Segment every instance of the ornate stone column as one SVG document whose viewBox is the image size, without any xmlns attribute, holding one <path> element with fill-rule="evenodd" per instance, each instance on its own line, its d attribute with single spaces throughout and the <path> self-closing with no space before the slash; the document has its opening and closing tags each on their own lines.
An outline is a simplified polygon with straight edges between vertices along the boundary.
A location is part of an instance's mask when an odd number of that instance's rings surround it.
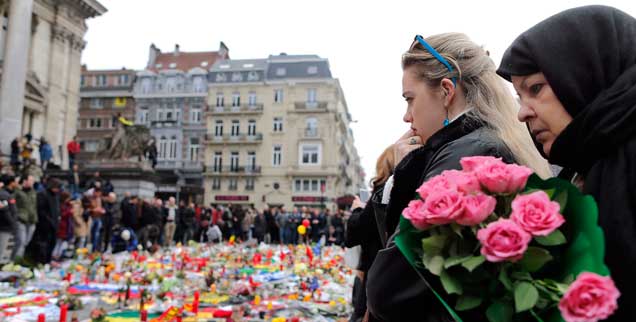
<svg viewBox="0 0 636 322">
<path fill-rule="evenodd" d="M 24 99 L 29 53 L 29 47 L 31 36 L 31 22 L 32 16 L 33 0 L 12 0 L 10 4 L 5 56 L 3 61 L 2 78 L 0 85 L 0 134 L 0 148 L 3 152 L 8 154 L 10 151 L 10 142 L 17 136 L 21 135 L 21 126 L 24 107 Z"/>
</svg>

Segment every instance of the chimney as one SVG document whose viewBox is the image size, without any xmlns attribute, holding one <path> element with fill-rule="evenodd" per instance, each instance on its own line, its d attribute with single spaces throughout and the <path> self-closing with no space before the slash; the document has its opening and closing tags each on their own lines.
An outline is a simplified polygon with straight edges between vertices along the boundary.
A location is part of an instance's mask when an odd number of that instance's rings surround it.
<svg viewBox="0 0 636 322">
<path fill-rule="evenodd" d="M 154 68 L 155 62 L 157 57 L 161 52 L 161 50 L 154 45 L 154 43 L 150 45 L 149 51 L 149 55 L 147 67 L 146 66 L 147 69 Z"/>
<path fill-rule="evenodd" d="M 225 59 L 229 59 L 229 49 L 225 44 L 223 41 L 221 41 L 219 46 L 218 55 L 222 60 Z"/>
<path fill-rule="evenodd" d="M 174 52 L 174 56 L 178 56 L 180 52 L 180 48 L 179 44 L 175 44 Z"/>
</svg>

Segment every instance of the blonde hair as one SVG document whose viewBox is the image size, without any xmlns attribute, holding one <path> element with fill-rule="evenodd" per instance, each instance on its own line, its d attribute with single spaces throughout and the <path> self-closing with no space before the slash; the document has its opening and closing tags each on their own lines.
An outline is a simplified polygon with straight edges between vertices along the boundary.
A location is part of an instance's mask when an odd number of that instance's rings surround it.
<svg viewBox="0 0 636 322">
<path fill-rule="evenodd" d="M 376 177 L 372 178 L 370 184 L 372 189 L 376 190 L 375 189 L 385 183 L 388 179 L 393 173 L 395 166 L 395 161 L 394 150 L 393 145 L 391 145 L 385 149 L 376 162 Z"/>
<path fill-rule="evenodd" d="M 438 87 L 443 79 L 455 77 L 465 97 L 468 106 L 473 108 L 466 116 L 482 123 L 494 131 L 512 152 L 517 162 L 533 169 L 540 177 L 547 178 L 552 175 L 549 165 L 537 150 L 524 123 L 517 121 L 518 104 L 502 80 L 496 73 L 496 68 L 488 53 L 462 33 L 445 33 L 432 36 L 425 39 L 453 68 L 452 73 L 416 40 L 411 47 L 402 57 L 402 65 L 403 69 L 414 65 L 418 77 L 432 87 Z"/>
</svg>

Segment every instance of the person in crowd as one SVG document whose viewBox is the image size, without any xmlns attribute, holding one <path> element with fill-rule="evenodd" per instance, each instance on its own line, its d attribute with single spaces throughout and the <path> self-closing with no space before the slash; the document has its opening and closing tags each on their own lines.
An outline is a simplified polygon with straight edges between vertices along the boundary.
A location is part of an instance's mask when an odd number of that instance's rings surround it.
<svg viewBox="0 0 636 322">
<path fill-rule="evenodd" d="M 251 227 L 253 223 L 254 218 L 254 214 L 252 210 L 253 209 L 247 209 L 244 213 L 244 215 L 240 225 L 241 227 L 242 232 L 241 237 L 243 241 L 246 241 L 252 238 L 251 230 Z"/>
<path fill-rule="evenodd" d="M 73 166 L 75 163 L 75 159 L 78 153 L 81 151 L 79 141 L 78 143 L 77 138 L 75 135 L 70 142 L 67 143 L 67 150 L 69 158 L 69 168 L 73 168 Z"/>
<path fill-rule="evenodd" d="M 86 189 L 92 189 L 98 187 L 101 189 L 103 188 L 104 181 L 99 171 L 96 171 L 91 178 L 87 181 L 86 185 Z"/>
<path fill-rule="evenodd" d="M 518 116 L 532 134 L 539 150 L 551 163 L 564 167 L 559 176 L 572 182 L 597 201 L 599 213 L 598 222 L 605 235 L 605 261 L 620 293 L 617 311 L 605 321 L 630 321 L 636 319 L 636 280 L 633 270 L 636 264 L 636 153 L 636 51 L 633 44 L 636 37 L 636 19 L 622 11 L 607 6 L 585 6 L 564 11 L 546 19 L 523 33 L 506 50 L 497 73 L 511 82 L 519 95 L 521 106 Z"/>
<path fill-rule="evenodd" d="M 459 161 L 463 157 L 480 155 L 500 157 L 506 162 L 514 162 L 531 167 L 539 176 L 548 177 L 552 173 L 547 163 L 537 152 L 525 127 L 516 120 L 516 102 L 503 81 L 496 73 L 494 64 L 486 51 L 461 33 L 445 33 L 424 38 L 418 35 L 402 58 L 403 76 L 402 87 L 407 106 L 403 121 L 410 124 L 410 128 L 394 145 L 394 156 L 396 164 L 393 176 L 394 180 L 386 215 L 388 235 L 393 235 L 403 210 L 414 197 L 415 191 L 422 183 L 446 170 L 461 168 Z M 386 248 L 378 254 L 368 273 L 367 285 L 368 309 L 373 319 L 384 321 L 402 321 L 414 316 L 420 316 L 424 320 L 434 321 L 450 319 L 449 313 L 433 295 L 429 287 L 442 289 L 439 279 L 426 272 L 416 272 L 390 238 Z M 479 321 L 472 311 L 462 312 L 466 321 Z"/>
<path fill-rule="evenodd" d="M 102 250 L 102 244 L 101 246 L 102 239 L 101 232 L 102 232 L 104 216 L 106 215 L 106 211 L 103 204 L 102 193 L 100 186 L 88 190 L 87 195 L 90 201 L 89 214 L 92 220 L 90 231 L 92 248 L 92 252 L 98 252 Z"/>
<path fill-rule="evenodd" d="M 254 219 L 254 238 L 256 238 L 258 242 L 259 243 L 263 242 L 265 238 L 265 235 L 267 231 L 267 220 L 263 211 L 256 210 L 257 213 Z"/>
<path fill-rule="evenodd" d="M 221 243 L 223 240 L 223 236 L 221 230 L 218 225 L 213 223 L 209 227 L 206 233 L 208 241 L 208 242 L 215 243 Z"/>
<path fill-rule="evenodd" d="M 166 206 L 164 209 L 165 224 L 164 241 L 164 246 L 170 246 L 174 240 L 176 228 L 176 224 L 180 217 L 179 210 L 176 204 L 176 200 L 174 197 L 170 197 Z"/>
<path fill-rule="evenodd" d="M 44 184 L 46 180 L 44 179 L 45 177 L 41 167 L 37 165 L 37 163 L 35 159 L 29 159 L 24 162 L 23 172 L 22 170 L 22 175 L 33 176 L 35 182 L 40 182 Z"/>
<path fill-rule="evenodd" d="M 32 153 L 34 149 L 33 146 L 32 139 L 32 135 L 28 132 L 24 137 L 21 144 L 21 150 L 20 155 L 22 159 L 23 163 L 25 163 L 31 160 L 32 158 Z"/>
<path fill-rule="evenodd" d="M 357 195 L 351 207 L 352 213 L 346 223 L 346 232 L 344 242 L 345 247 L 353 247 L 360 246 L 361 250 L 352 295 L 352 301 L 354 309 L 349 321 L 354 322 L 362 321 L 367 311 L 366 282 L 366 276 L 379 250 L 383 248 L 386 238 L 386 234 L 384 226 L 384 209 L 381 201 L 384 193 L 390 194 L 392 184 L 390 179 L 395 166 L 393 144 L 385 149 L 376 162 L 376 175 L 371 181 L 372 194 L 370 199 L 364 204 Z M 333 228 L 333 239 L 333 243 L 338 242 L 334 226 L 330 226 L 330 232 Z"/>
<path fill-rule="evenodd" d="M 52 259 L 55 261 L 60 261 L 64 252 L 74 237 L 73 220 L 73 206 L 71 202 L 71 194 L 63 190 L 60 194 L 60 211 L 61 215 L 56 232 L 56 243 L 52 255 Z"/>
<path fill-rule="evenodd" d="M 183 208 L 181 214 L 183 229 L 182 244 L 187 245 L 188 241 L 192 240 L 194 239 L 194 235 L 196 223 L 196 216 L 194 203 L 189 203 L 187 207 Z"/>
<path fill-rule="evenodd" d="M 212 210 L 213 209 L 209 209 L 201 207 L 201 210 L 197 226 L 197 230 L 195 234 L 195 240 L 198 242 L 206 242 L 208 241 L 206 233 L 211 224 Z"/>
<path fill-rule="evenodd" d="M 15 177 L 10 175 L 3 175 L 0 179 L 0 204 L 0 252 L 7 248 L 9 240 L 16 235 L 16 233 L 18 222 L 18 211 L 16 207 L 16 201 L 14 196 L 14 192 L 18 185 Z M 15 252 L 11 250 L 11 259 L 14 259 Z"/>
<path fill-rule="evenodd" d="M 280 208 L 280 212 L 279 210 L 277 217 L 276 215 L 276 221 L 277 227 L 279 231 L 279 240 L 281 244 L 288 244 L 287 226 L 288 216 L 284 208 Z"/>
<path fill-rule="evenodd" d="M 117 195 L 113 192 L 109 192 L 103 200 L 103 205 L 105 212 L 103 219 L 103 240 L 100 242 L 103 242 L 103 247 L 102 252 L 106 252 L 108 250 L 110 243 L 112 230 L 115 225 L 119 225 L 121 218 L 121 211 L 117 202 Z"/>
<path fill-rule="evenodd" d="M 39 151 L 40 157 L 41 167 L 43 171 L 46 171 L 49 163 L 53 156 L 53 151 L 51 146 L 48 142 L 44 137 L 41 137 L 40 142 Z"/>
<path fill-rule="evenodd" d="M 20 139 L 21 138 L 17 137 L 11 142 L 10 147 L 11 148 L 10 155 L 10 164 L 13 168 L 14 173 L 17 173 L 21 163 L 20 162 L 19 158 L 20 154 Z"/>
<path fill-rule="evenodd" d="M 297 227 L 301 224 L 301 220 L 302 216 L 298 208 L 294 207 L 292 212 L 288 218 L 288 225 L 290 229 L 290 243 L 295 245 L 298 243 L 299 235 L 297 231 Z"/>
<path fill-rule="evenodd" d="M 75 249 L 84 248 L 87 246 L 87 242 L 90 228 L 92 223 L 91 218 L 88 214 L 88 207 L 91 205 L 87 197 L 86 199 L 86 203 L 83 203 L 81 199 L 77 198 L 72 200 L 73 212 L 72 211 L 73 219 L 73 228 Z M 86 204 L 86 210 L 84 204 Z"/>
<path fill-rule="evenodd" d="M 38 219 L 37 208 L 37 194 L 34 188 L 34 178 L 31 176 L 22 176 L 19 180 L 20 187 L 15 190 L 15 196 L 18 219 L 13 258 L 23 258 L 26 247 L 30 242 L 33 236 Z"/>
<path fill-rule="evenodd" d="M 77 199 L 80 195 L 81 180 L 79 168 L 78 164 L 74 164 L 72 168 L 69 170 L 69 174 L 67 179 L 69 186 L 69 191 L 71 192 L 73 199 Z"/>
<path fill-rule="evenodd" d="M 218 206 L 220 207 L 221 214 L 220 219 L 221 217 L 221 223 L 220 227 L 224 236 L 230 237 L 233 233 L 232 213 L 229 207 Z"/>
<path fill-rule="evenodd" d="M 161 200 L 158 204 L 156 199 L 152 198 L 142 203 L 142 215 L 140 223 L 141 228 L 138 233 L 138 241 L 144 248 L 149 249 L 154 245 L 159 243 L 160 229 L 162 221 L 162 215 Z"/>
<path fill-rule="evenodd" d="M 129 194 L 123 198 L 120 204 L 120 207 L 122 215 L 121 224 L 123 227 L 128 228 L 136 231 L 139 227 L 139 222 L 137 212 L 137 206 L 140 202 L 138 196 L 130 196 Z"/>
<path fill-rule="evenodd" d="M 116 227 L 113 233 L 113 237 L 111 241 L 112 252 L 117 253 L 127 251 L 129 252 L 137 250 L 138 241 L 137 237 L 133 229 L 125 227 Z"/>
<path fill-rule="evenodd" d="M 56 233 L 59 223 L 60 214 L 61 209 L 60 205 L 59 194 L 61 191 L 61 184 L 59 180 L 55 178 L 51 178 L 47 180 L 45 191 L 38 192 L 36 197 L 38 218 L 34 235 L 30 243 L 27 247 L 27 251 L 32 259 L 37 263 L 45 264 L 51 262 L 51 258 L 56 239 Z"/>
<path fill-rule="evenodd" d="M 106 179 L 103 181 L 102 192 L 104 196 L 107 196 L 112 192 L 114 192 L 114 187 L 111 182 L 110 179 Z"/>
</svg>

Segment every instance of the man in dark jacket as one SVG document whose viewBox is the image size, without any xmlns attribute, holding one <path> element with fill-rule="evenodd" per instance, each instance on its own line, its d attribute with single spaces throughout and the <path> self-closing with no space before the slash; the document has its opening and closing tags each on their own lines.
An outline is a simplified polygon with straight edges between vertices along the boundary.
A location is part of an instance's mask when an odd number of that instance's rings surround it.
<svg viewBox="0 0 636 322">
<path fill-rule="evenodd" d="M 23 257 L 26 246 L 28 245 L 33 236 L 38 219 L 37 210 L 37 194 L 34 188 L 34 180 L 33 176 L 24 176 L 20 178 L 19 184 L 22 186 L 15 190 L 15 196 L 18 215 L 16 239 L 15 239 L 14 258 Z"/>
<path fill-rule="evenodd" d="M 115 226 L 119 224 L 121 217 L 121 211 L 117 202 L 117 197 L 114 192 L 110 192 L 104 200 L 103 206 L 106 211 L 102 219 L 103 221 L 104 236 L 103 241 L 103 252 L 107 251 L 109 247 L 112 235 L 112 231 Z"/>
<path fill-rule="evenodd" d="M 181 208 L 181 218 L 183 235 L 182 238 L 182 244 L 186 245 L 189 240 L 193 239 L 194 235 L 194 231 L 196 223 L 194 204 L 190 203 L 187 208 Z"/>
<path fill-rule="evenodd" d="M 54 232 L 57 231 L 60 218 L 60 207 L 59 194 L 61 186 L 59 180 L 52 178 L 47 181 L 47 189 L 42 191 L 37 194 L 37 204 L 38 220 L 32 241 L 28 246 L 28 250 L 33 260 L 39 263 L 45 264 L 50 262 L 53 249 L 55 245 L 56 237 Z"/>
<path fill-rule="evenodd" d="M 125 197 L 120 204 L 121 213 L 122 213 L 121 221 L 121 225 L 124 227 L 129 228 L 135 231 L 138 227 L 137 209 L 138 197 L 136 196 L 132 196 L 130 197 Z"/>
<path fill-rule="evenodd" d="M 7 175 L 3 175 L 0 181 L 2 185 L 0 188 L 0 254 L 7 250 L 11 255 L 11 260 L 16 251 L 7 249 L 8 243 L 11 238 L 15 236 L 17 224 L 17 213 L 16 202 L 14 198 L 14 189 L 18 186 L 14 176 Z"/>
</svg>

